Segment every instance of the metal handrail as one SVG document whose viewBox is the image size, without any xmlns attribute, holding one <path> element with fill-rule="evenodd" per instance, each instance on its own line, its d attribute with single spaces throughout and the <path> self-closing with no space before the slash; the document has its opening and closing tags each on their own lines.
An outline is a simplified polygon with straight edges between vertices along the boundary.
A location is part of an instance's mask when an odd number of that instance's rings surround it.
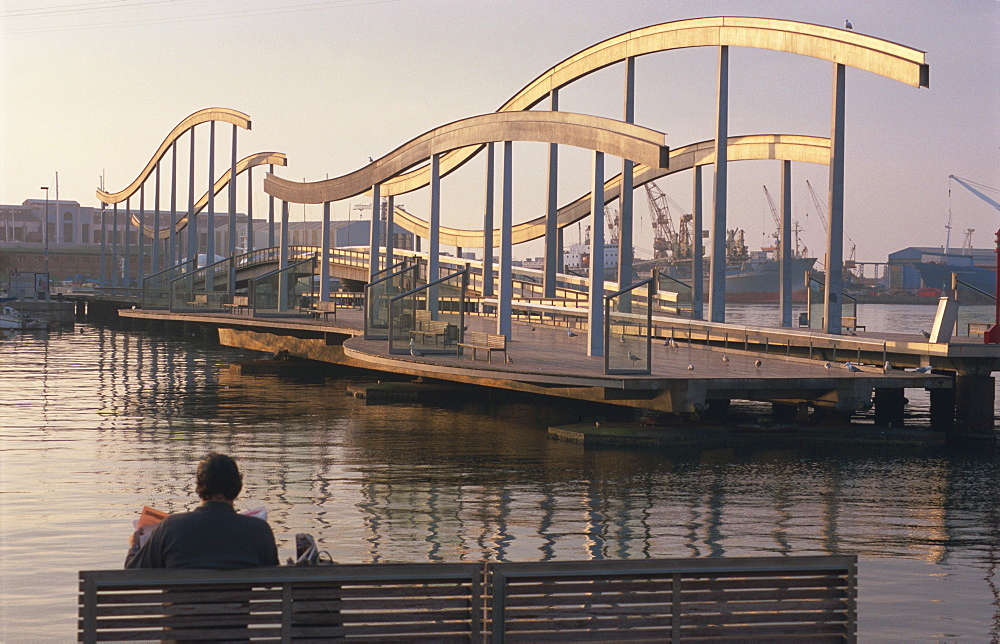
<svg viewBox="0 0 1000 644">
<path fill-rule="evenodd" d="M 462 285 L 459 303 L 459 334 L 458 343 L 464 342 L 464 329 L 465 325 L 464 321 L 465 313 L 466 293 L 468 285 L 469 269 L 467 265 L 466 268 L 410 290 L 391 298 L 389 302 L 388 335 L 389 353 L 393 353 L 393 324 L 392 305 L 397 301 L 406 297 L 412 296 L 422 291 L 426 290 L 457 277 L 462 276 Z"/>
<path fill-rule="evenodd" d="M 652 342 L 652 307 L 656 290 L 656 277 L 654 272 L 652 276 L 609 295 L 604 298 L 604 370 L 606 375 L 629 373 L 638 373 L 651 374 Z M 614 299 L 643 286 L 647 286 L 646 327 L 646 365 L 644 370 L 632 369 L 612 369 L 610 365 L 610 352 L 611 304 Z"/>
</svg>

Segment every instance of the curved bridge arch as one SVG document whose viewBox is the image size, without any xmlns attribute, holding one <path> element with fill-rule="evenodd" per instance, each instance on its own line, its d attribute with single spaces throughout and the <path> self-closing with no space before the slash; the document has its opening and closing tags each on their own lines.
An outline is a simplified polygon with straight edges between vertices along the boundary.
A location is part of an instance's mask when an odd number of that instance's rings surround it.
<svg viewBox="0 0 1000 644">
<path fill-rule="evenodd" d="M 924 52 L 889 41 L 846 30 L 786 20 L 742 17 L 709 17 L 669 22 L 627 32 L 596 44 L 569 57 L 538 76 L 499 108 L 498 112 L 526 110 L 536 106 L 552 92 L 594 72 L 632 57 L 690 47 L 735 46 L 781 51 L 822 59 L 878 74 L 917 87 L 929 87 L 929 71 Z M 429 169 L 418 168 L 384 183 L 381 188 L 382 196 L 398 195 L 423 187 L 429 182 Z M 481 150 L 480 146 L 473 149 L 453 150 L 441 158 L 442 177 L 458 168 Z"/>
<path fill-rule="evenodd" d="M 728 139 L 728 157 L 730 161 L 749 160 L 784 160 L 829 165 L 830 142 L 828 138 L 797 135 L 770 135 L 733 136 Z M 635 188 L 655 179 L 699 166 L 711 164 L 715 161 L 714 140 L 707 140 L 670 151 L 669 168 L 653 168 L 643 165 L 636 166 L 633 174 Z M 452 228 L 441 226 L 440 241 L 445 244 L 465 248 L 477 248 L 483 245 L 483 231 Z M 560 208 L 558 214 L 558 227 L 562 228 L 591 215 L 590 192 Z M 519 244 L 543 237 L 545 233 L 545 215 L 512 227 L 512 243 Z M 394 223 L 419 236 L 427 237 L 429 233 L 429 222 L 396 208 Z M 618 199 L 621 189 L 621 175 L 619 174 L 606 181 L 604 189 L 605 204 Z M 500 230 L 493 230 L 493 246 L 500 245 Z"/>
<path fill-rule="evenodd" d="M 543 112 L 519 111 L 486 114 L 456 121 L 435 129 L 415 138 L 370 164 L 352 173 L 317 182 L 295 182 L 269 174 L 265 176 L 264 189 L 269 194 L 290 203 L 316 204 L 341 200 L 363 194 L 373 186 L 387 180 L 437 154 L 460 148 L 501 141 L 529 141 L 562 144 L 603 152 L 653 167 L 667 167 L 669 149 L 665 144 L 665 134 L 651 129 L 607 118 L 566 112 Z"/>
<path fill-rule="evenodd" d="M 287 157 L 284 153 L 276 152 L 262 152 L 250 155 L 239 161 L 236 167 L 236 174 L 238 175 L 254 167 L 265 165 L 274 165 L 287 166 Z M 173 228 L 161 228 L 158 232 L 152 226 L 142 226 L 141 231 L 146 238 L 168 239 L 172 233 L 176 233 L 186 228 L 191 213 L 186 213 L 178 220 Z M 213 194 L 217 195 L 229 184 L 231 170 L 227 169 L 215 182 L 213 189 Z M 197 215 L 207 206 L 209 195 L 207 191 L 195 202 L 193 214 Z M 130 218 L 132 224 L 139 230 L 140 225 L 138 216 L 132 214 Z"/>
<path fill-rule="evenodd" d="M 124 189 L 115 193 L 110 193 L 100 189 L 96 191 L 98 200 L 106 204 L 113 204 L 123 202 L 137 192 L 139 188 L 150 176 L 156 165 L 170 147 L 189 129 L 199 124 L 212 121 L 227 122 L 247 130 L 251 130 L 251 121 L 249 116 L 241 112 L 227 108 L 214 107 L 200 110 L 188 116 L 172 129 L 143 169 L 132 183 Z"/>
</svg>

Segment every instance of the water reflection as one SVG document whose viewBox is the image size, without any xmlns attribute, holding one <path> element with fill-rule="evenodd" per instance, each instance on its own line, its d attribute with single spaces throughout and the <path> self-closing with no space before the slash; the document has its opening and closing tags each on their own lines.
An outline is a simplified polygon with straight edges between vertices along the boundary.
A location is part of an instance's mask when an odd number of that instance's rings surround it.
<svg viewBox="0 0 1000 644">
<path fill-rule="evenodd" d="M 609 413 L 579 405 L 457 387 L 448 405 L 371 405 L 344 393 L 362 378 L 297 380 L 233 375 L 226 365 L 249 354 L 176 339 L 82 326 L 85 333 L 24 335 L 0 345 L 0 508 L 3 534 L 0 543 L 3 641 L 47 639 L 54 620 L 63 635 L 72 633 L 76 570 L 120 567 L 130 522 L 143 503 L 179 512 L 193 503 L 193 463 L 210 448 L 230 452 L 242 462 L 247 484 L 242 507 L 266 504 L 284 556 L 290 555 L 295 532 L 311 532 L 338 561 L 501 561 L 834 553 L 858 553 L 863 565 L 862 632 L 883 634 L 875 607 L 885 597 L 906 614 L 909 636 L 959 629 L 959 639 L 984 640 L 1000 625 L 997 560 L 1000 541 L 999 465 L 995 454 L 877 450 L 811 449 L 772 444 L 752 448 L 650 452 L 594 450 L 546 439 L 544 427 Z M 953 601 L 963 605 L 942 624 L 926 602 Z M 46 571 L 28 563 L 37 552 L 46 552 Z M 52 508 L 72 509 L 54 522 Z"/>
</svg>

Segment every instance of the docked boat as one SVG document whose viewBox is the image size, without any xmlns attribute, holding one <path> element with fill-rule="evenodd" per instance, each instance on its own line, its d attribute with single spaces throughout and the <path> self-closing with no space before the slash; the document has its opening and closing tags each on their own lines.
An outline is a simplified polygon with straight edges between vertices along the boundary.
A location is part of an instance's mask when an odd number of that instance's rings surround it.
<svg viewBox="0 0 1000 644">
<path fill-rule="evenodd" d="M 0 313 L 0 329 L 19 330 L 47 329 L 49 325 L 47 321 L 29 316 L 9 306 L 3 306 L 2 313 Z"/>
</svg>

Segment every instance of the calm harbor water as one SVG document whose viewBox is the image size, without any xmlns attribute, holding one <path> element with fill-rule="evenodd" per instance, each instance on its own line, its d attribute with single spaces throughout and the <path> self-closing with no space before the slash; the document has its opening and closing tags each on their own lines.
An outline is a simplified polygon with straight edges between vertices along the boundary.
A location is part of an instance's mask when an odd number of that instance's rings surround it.
<svg viewBox="0 0 1000 644">
<path fill-rule="evenodd" d="M 594 450 L 546 439 L 546 426 L 599 417 L 609 411 L 529 397 L 512 397 L 475 389 L 457 389 L 446 403 L 373 405 L 345 394 L 347 387 L 374 379 L 358 373 L 305 380 L 230 375 L 227 364 L 257 356 L 183 338 L 117 331 L 80 324 L 74 331 L 25 334 L 0 343 L 0 642 L 66 642 L 75 636 L 77 571 L 121 567 L 133 518 L 144 503 L 173 512 L 193 507 L 193 470 L 198 457 L 215 448 L 240 460 L 247 485 L 238 507 L 267 506 L 283 558 L 292 554 L 295 532 L 310 532 L 340 562 L 527 560 L 856 553 L 860 560 L 859 623 L 861 642 L 986 642 L 1000 638 L 1000 458 L 995 451 L 893 450 L 769 446 L 689 452 Z M 934 307 L 868 306 L 859 311 L 870 328 L 929 327 Z M 733 322 L 756 322 L 773 309 L 744 307 L 731 312 Z M 919 426 L 926 419 L 925 398 L 910 392 Z"/>
</svg>

